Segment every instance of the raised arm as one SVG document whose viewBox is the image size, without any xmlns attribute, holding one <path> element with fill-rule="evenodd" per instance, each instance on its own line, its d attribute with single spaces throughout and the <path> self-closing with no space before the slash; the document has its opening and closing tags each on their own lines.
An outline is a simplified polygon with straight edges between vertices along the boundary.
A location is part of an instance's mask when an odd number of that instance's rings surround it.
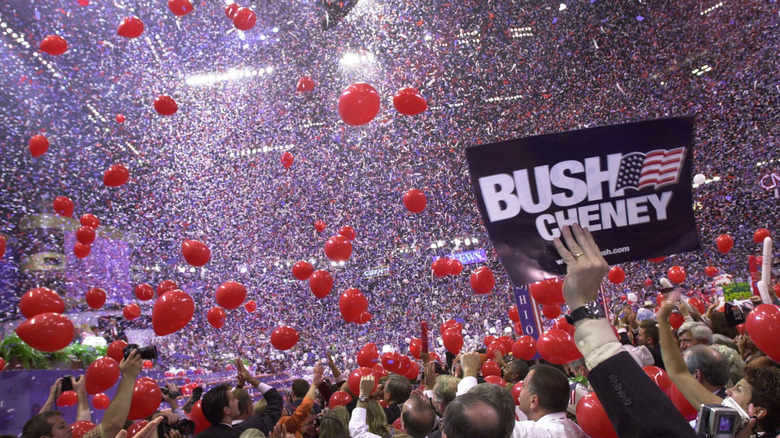
<svg viewBox="0 0 780 438">
<path fill-rule="evenodd" d="M 91 421 L 91 411 L 89 407 L 87 393 L 85 387 L 85 378 L 83 374 L 77 380 L 71 377 L 72 385 L 78 396 L 77 417 L 77 421 Z"/>
<path fill-rule="evenodd" d="M 119 365 L 121 376 L 115 396 L 107 408 L 100 426 L 103 430 L 105 436 L 114 436 L 123 428 L 129 414 L 131 401 L 136 379 L 142 368 L 142 357 L 134 349 L 129 356 L 121 361 Z"/>
</svg>

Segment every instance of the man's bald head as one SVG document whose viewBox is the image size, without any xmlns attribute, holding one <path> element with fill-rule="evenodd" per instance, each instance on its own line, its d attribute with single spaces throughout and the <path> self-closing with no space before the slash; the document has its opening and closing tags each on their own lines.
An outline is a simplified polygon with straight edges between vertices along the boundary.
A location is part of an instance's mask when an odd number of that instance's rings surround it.
<svg viewBox="0 0 780 438">
<path fill-rule="evenodd" d="M 505 422 L 499 409 L 490 400 L 473 393 L 467 393 L 458 397 L 450 403 L 444 413 L 442 431 L 445 438 L 469 438 L 478 436 L 484 438 L 508 438 L 512 433 L 506 434 Z"/>
</svg>

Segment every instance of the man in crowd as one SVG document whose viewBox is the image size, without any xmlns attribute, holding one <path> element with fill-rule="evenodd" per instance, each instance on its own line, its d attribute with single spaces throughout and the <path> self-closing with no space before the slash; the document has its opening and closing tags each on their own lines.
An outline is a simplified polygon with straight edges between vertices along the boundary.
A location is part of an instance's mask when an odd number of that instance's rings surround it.
<svg viewBox="0 0 780 438">
<path fill-rule="evenodd" d="M 517 423 L 515 436 L 552 437 L 588 437 L 578 425 L 566 417 L 566 411 L 570 395 L 570 389 L 568 380 L 565 374 L 558 369 L 549 365 L 537 364 L 532 367 L 523 382 L 523 386 L 519 396 L 519 407 L 528 419 Z"/>
<path fill-rule="evenodd" d="M 687 321 L 681 325 L 677 332 L 680 344 L 680 350 L 684 352 L 688 348 L 694 345 L 712 345 L 713 332 L 705 323 L 701 322 Z"/>
<path fill-rule="evenodd" d="M 717 351 L 710 347 L 703 345 L 695 345 L 688 348 L 683 354 L 683 358 L 689 371 L 700 384 L 719 397 L 724 398 L 727 396 L 725 386 L 729 379 L 729 363 L 727 358 Z"/>
<path fill-rule="evenodd" d="M 654 366 L 664 369 L 660 348 L 658 342 L 659 337 L 658 334 L 658 329 L 656 321 L 652 320 L 644 320 L 639 324 L 637 336 L 635 338 L 637 346 L 645 346 L 650 352 L 654 361 Z"/>
</svg>

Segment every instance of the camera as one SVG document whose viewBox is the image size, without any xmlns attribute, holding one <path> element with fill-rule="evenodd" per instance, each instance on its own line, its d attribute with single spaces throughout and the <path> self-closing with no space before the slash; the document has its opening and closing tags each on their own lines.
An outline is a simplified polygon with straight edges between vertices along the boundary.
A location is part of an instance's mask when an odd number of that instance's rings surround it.
<svg viewBox="0 0 780 438">
<path fill-rule="evenodd" d="M 160 389 L 163 395 L 167 397 L 170 397 L 175 399 L 181 396 L 182 395 L 180 391 L 170 392 L 166 386 L 161 386 Z"/>
<path fill-rule="evenodd" d="M 158 437 L 162 438 L 172 430 L 176 430 L 180 432 L 182 436 L 186 437 L 192 434 L 195 430 L 195 424 L 193 421 L 186 419 L 182 419 L 172 425 L 168 425 L 167 421 L 162 421 L 158 426 Z"/>
<path fill-rule="evenodd" d="M 717 404 L 707 404 L 702 406 L 697 419 L 696 433 L 698 437 L 707 438 L 719 438 L 734 437 L 737 430 L 742 420 L 740 414 L 735 409 Z"/>
<path fill-rule="evenodd" d="M 72 376 L 68 375 L 66 375 L 60 379 L 61 381 L 61 392 L 70 391 L 74 390 L 73 389 L 72 382 L 71 380 Z"/>
<path fill-rule="evenodd" d="M 125 360 L 135 348 L 140 355 L 142 357 L 140 358 L 149 360 L 157 358 L 157 350 L 156 346 L 152 345 L 147 347 L 139 348 L 137 344 L 128 344 L 123 350 Z"/>
</svg>

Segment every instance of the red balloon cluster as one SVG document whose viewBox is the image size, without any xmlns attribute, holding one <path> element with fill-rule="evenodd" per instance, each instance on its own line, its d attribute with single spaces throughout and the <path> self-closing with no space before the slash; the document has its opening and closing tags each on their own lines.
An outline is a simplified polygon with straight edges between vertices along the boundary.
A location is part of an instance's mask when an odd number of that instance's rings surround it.
<svg viewBox="0 0 780 438">
<path fill-rule="evenodd" d="M 106 186 L 111 187 L 118 187 L 124 185 L 128 181 L 129 177 L 129 172 L 127 168 L 121 164 L 114 164 L 107 169 L 104 174 L 103 181 Z"/>
<path fill-rule="evenodd" d="M 165 336 L 176 332 L 188 324 L 194 313 L 194 301 L 186 292 L 179 290 L 175 290 L 166 292 L 158 298 L 154 305 L 152 313 L 152 323 L 154 331 L 157 336 Z"/>
<path fill-rule="evenodd" d="M 368 305 L 368 301 L 364 295 L 360 290 L 351 287 L 342 293 L 339 299 L 339 309 L 344 320 L 348 322 L 356 322 L 363 312 L 367 310 Z"/>
<path fill-rule="evenodd" d="M 44 287 L 40 287 L 29 290 L 25 293 L 20 300 L 19 305 L 19 310 L 25 318 L 31 318 L 42 313 L 51 312 L 60 314 L 64 312 L 65 306 L 63 299 L 53 290 Z"/>
<path fill-rule="evenodd" d="M 440 331 L 443 343 L 446 349 L 455 355 L 459 354 L 463 345 L 462 324 L 457 322 L 454 320 L 448 320 L 440 326 Z"/>
<path fill-rule="evenodd" d="M 67 197 L 63 196 L 60 196 L 54 199 L 53 204 L 54 211 L 58 214 L 67 217 L 72 217 L 74 209 L 74 206 L 71 200 Z"/>
<path fill-rule="evenodd" d="M 205 265 L 210 259 L 210 251 L 208 247 L 200 241 L 194 240 L 185 240 L 182 244 L 181 252 L 185 259 L 190 265 L 199 267 Z"/>
<path fill-rule="evenodd" d="M 41 135 L 36 135 L 31 137 L 29 141 L 29 151 L 33 157 L 38 157 L 46 153 L 50 145 L 49 141 L 45 136 Z"/>
<path fill-rule="evenodd" d="M 106 300 L 106 295 L 105 291 L 100 288 L 91 288 L 86 294 L 85 300 L 88 306 L 93 309 L 98 309 L 102 307 Z"/>
<path fill-rule="evenodd" d="M 425 210 L 427 203 L 427 199 L 425 194 L 420 190 L 415 188 L 411 188 L 405 193 L 403 197 L 403 204 L 407 210 L 413 213 L 418 214 Z"/>
<path fill-rule="evenodd" d="M 88 394 L 96 394 L 104 392 L 113 386 L 119 378 L 120 374 L 119 365 L 117 361 L 110 357 L 101 357 L 90 364 L 85 373 L 85 388 Z"/>
<path fill-rule="evenodd" d="M 183 16 L 187 14 L 193 10 L 193 6 L 190 0 L 168 0 L 168 5 L 169 9 L 174 15 L 179 16 Z"/>
<path fill-rule="evenodd" d="M 537 348 L 540 355 L 549 362 L 555 364 L 564 364 L 573 361 L 583 356 L 575 345 L 572 337 L 565 331 L 558 329 L 550 329 L 541 335 L 537 342 Z"/>
<path fill-rule="evenodd" d="M 435 277 L 439 278 L 444 277 L 448 275 L 454 275 L 456 276 L 462 274 L 463 266 L 461 261 L 456 259 L 451 259 L 443 257 L 434 261 L 431 266 L 431 269 Z"/>
<path fill-rule="evenodd" d="M 74 325 L 68 318 L 59 313 L 49 312 L 38 314 L 20 324 L 16 329 L 16 333 L 22 340 L 33 348 L 45 352 L 53 352 L 61 350 L 70 344 L 73 339 L 74 331 Z"/>
<path fill-rule="evenodd" d="M 533 298 L 539 303 L 543 305 L 560 305 L 565 303 L 563 296 L 563 281 L 557 277 L 553 277 L 534 283 L 529 286 L 530 292 Z"/>
<path fill-rule="evenodd" d="M 312 92 L 315 87 L 316 83 L 312 78 L 307 76 L 302 76 L 298 81 L 295 89 L 299 92 Z"/>
<path fill-rule="evenodd" d="M 342 262 L 346 261 L 350 258 L 352 251 L 352 246 L 350 241 L 342 235 L 336 235 L 329 238 L 326 242 L 324 248 L 326 255 L 331 261 L 338 262 Z"/>
<path fill-rule="evenodd" d="M 223 309 L 215 306 L 210 309 L 207 314 L 207 319 L 209 324 L 218 329 L 222 327 L 224 323 L 226 318 L 225 313 Z"/>
<path fill-rule="evenodd" d="M 716 240 L 716 244 L 719 251 L 724 254 L 728 253 L 734 244 L 734 240 L 730 235 L 726 234 L 721 234 Z"/>
<path fill-rule="evenodd" d="M 615 284 L 620 284 L 625 280 L 626 276 L 625 272 L 622 268 L 618 266 L 613 266 L 609 271 L 608 275 L 609 281 Z"/>
<path fill-rule="evenodd" d="M 143 33 L 144 29 L 144 25 L 140 18 L 134 16 L 125 18 L 121 21 L 119 26 L 117 30 L 117 34 L 123 37 L 132 39 L 139 37 Z"/>
<path fill-rule="evenodd" d="M 288 169 L 293 165 L 294 161 L 294 156 L 289 151 L 285 151 L 281 156 L 280 160 L 282 165 L 285 169 Z"/>
<path fill-rule="evenodd" d="M 492 270 L 488 267 L 481 267 L 472 273 L 470 277 L 470 283 L 473 291 L 478 294 L 486 294 L 491 292 L 495 285 L 495 278 Z"/>
<path fill-rule="evenodd" d="M 331 292 L 333 285 L 333 277 L 327 271 L 321 270 L 317 270 L 310 275 L 309 280 L 309 285 L 312 292 L 317 298 L 323 298 Z"/>
<path fill-rule="evenodd" d="M 354 83 L 346 88 L 341 94 L 338 104 L 338 111 L 341 118 L 346 124 L 353 126 L 358 126 L 366 124 L 375 118 L 379 111 L 381 102 L 380 97 L 376 90 L 370 85 L 366 83 Z"/>
<path fill-rule="evenodd" d="M 218 305 L 226 309 L 234 309 L 240 306 L 245 300 L 247 296 L 247 289 L 240 283 L 233 281 L 228 281 L 223 283 L 217 288 L 216 295 L 216 301 Z"/>
<path fill-rule="evenodd" d="M 292 269 L 292 273 L 295 278 L 299 280 L 305 280 L 309 278 L 313 274 L 314 270 L 313 266 L 309 263 L 305 261 L 298 261 L 293 265 Z"/>
<path fill-rule="evenodd" d="M 292 347 L 296 345 L 299 339 L 299 334 L 294 328 L 287 326 L 282 326 L 277 328 L 272 332 L 270 340 L 272 345 L 277 349 L 283 351 L 291 349 Z"/>
<path fill-rule="evenodd" d="M 410 87 L 399 90 L 393 97 L 393 105 L 398 112 L 405 115 L 415 115 L 421 113 L 427 109 L 427 102 L 416 89 Z"/>
<path fill-rule="evenodd" d="M 47 53 L 51 55 L 57 56 L 62 54 L 66 52 L 68 47 L 67 42 L 65 39 L 57 35 L 47 35 L 41 42 L 39 46 L 40 50 Z"/>
<path fill-rule="evenodd" d="M 174 99 L 167 95 L 159 95 L 154 102 L 154 108 L 157 113 L 161 115 L 168 116 L 175 114 L 178 110 L 178 106 Z"/>
</svg>

